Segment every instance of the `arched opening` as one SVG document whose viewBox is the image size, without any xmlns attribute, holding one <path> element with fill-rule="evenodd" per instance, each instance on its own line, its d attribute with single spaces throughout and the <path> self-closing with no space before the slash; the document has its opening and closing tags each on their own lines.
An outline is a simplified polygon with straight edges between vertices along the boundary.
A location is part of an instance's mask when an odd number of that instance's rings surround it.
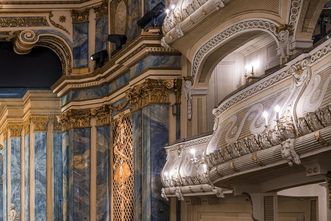
<svg viewBox="0 0 331 221">
<path fill-rule="evenodd" d="M 259 31 L 259 32 L 254 31 L 254 32 L 245 33 L 225 44 L 226 46 L 219 49 L 206 59 L 204 71 L 205 75 L 201 75 L 201 77 L 205 76 L 204 80 L 208 85 L 206 100 L 207 129 L 211 132 L 214 121 L 212 113 L 213 108 L 217 107 L 220 103 L 233 94 L 241 90 L 272 72 L 280 66 L 280 59 L 277 53 L 277 44 L 273 37 L 268 33 Z"/>
<path fill-rule="evenodd" d="M 0 59 L 1 75 L 0 88 L 28 88 L 49 89 L 62 75 L 62 68 L 61 63 L 57 55 L 51 49 L 43 47 L 34 47 L 30 53 L 26 55 L 19 55 L 14 52 L 12 42 L 0 42 Z"/>
<path fill-rule="evenodd" d="M 315 45 L 320 43 L 324 41 L 322 40 L 328 39 L 330 38 L 331 30 L 331 1 L 329 1 L 324 5 L 323 9 L 322 9 L 313 33 L 313 39 L 312 39 Z"/>
</svg>

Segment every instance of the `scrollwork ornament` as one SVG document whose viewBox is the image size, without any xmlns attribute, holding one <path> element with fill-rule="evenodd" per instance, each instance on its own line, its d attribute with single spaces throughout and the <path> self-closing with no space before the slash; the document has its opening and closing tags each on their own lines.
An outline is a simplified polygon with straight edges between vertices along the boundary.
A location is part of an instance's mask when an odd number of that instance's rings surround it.
<svg viewBox="0 0 331 221">
<path fill-rule="evenodd" d="M 289 166 L 293 166 L 294 164 L 299 165 L 301 164 L 300 156 L 296 153 L 295 148 L 295 139 L 291 139 L 287 140 L 281 144 L 281 154 L 282 158 L 286 160 L 289 165 Z"/>
</svg>

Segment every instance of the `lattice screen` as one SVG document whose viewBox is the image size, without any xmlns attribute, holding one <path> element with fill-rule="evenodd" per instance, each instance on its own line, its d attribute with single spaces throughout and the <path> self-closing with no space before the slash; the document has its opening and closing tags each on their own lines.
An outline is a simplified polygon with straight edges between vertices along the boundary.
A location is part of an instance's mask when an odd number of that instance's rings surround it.
<svg viewBox="0 0 331 221">
<path fill-rule="evenodd" d="M 113 221 L 130 221 L 134 220 L 134 158 L 133 154 L 132 133 L 132 127 L 131 122 L 129 117 L 123 117 L 115 122 L 113 133 L 113 138 L 114 142 L 113 147 L 113 151 L 114 155 L 113 160 L 114 179 L 113 190 Z"/>
</svg>

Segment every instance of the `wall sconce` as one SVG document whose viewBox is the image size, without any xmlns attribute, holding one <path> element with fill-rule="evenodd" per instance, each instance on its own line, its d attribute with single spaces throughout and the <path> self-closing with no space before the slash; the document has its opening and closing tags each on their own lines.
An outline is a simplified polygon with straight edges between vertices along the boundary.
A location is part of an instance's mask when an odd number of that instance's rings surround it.
<svg viewBox="0 0 331 221">
<path fill-rule="evenodd" d="M 276 105 L 274 108 L 274 110 L 276 114 L 276 120 L 278 123 L 279 119 L 279 116 L 281 109 L 279 105 Z"/>
<path fill-rule="evenodd" d="M 254 76 L 255 72 L 254 74 L 254 69 L 257 69 L 258 68 L 260 64 L 259 60 L 256 60 L 250 63 L 245 65 L 245 72 L 244 76 L 246 80 L 246 84 L 256 81 L 260 79 L 260 77 L 258 77 Z"/>
</svg>

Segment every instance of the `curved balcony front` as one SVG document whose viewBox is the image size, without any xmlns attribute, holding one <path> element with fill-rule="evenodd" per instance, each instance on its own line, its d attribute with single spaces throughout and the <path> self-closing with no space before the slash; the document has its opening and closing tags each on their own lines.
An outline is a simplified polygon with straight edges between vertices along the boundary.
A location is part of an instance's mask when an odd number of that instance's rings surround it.
<svg viewBox="0 0 331 221">
<path fill-rule="evenodd" d="M 331 66 L 330 62 L 331 54 L 331 39 L 327 41 L 307 53 L 303 54 L 289 62 L 281 69 L 264 77 L 255 83 L 236 93 L 222 102 L 213 112 L 215 117 L 213 134 L 179 143 L 166 147 L 168 158 L 162 172 L 163 187 L 162 192 L 163 197 L 177 197 L 182 200 L 184 196 L 214 194 L 221 197 L 228 190 L 233 190 L 232 184 L 234 180 L 258 174 L 267 179 L 270 169 L 283 167 L 286 171 L 289 167 L 293 168 L 314 157 L 330 154 L 331 132 Z M 303 165 L 306 169 L 306 176 L 315 175 L 315 177 L 326 175 L 323 169 L 317 170 L 309 170 L 307 165 Z"/>
</svg>

